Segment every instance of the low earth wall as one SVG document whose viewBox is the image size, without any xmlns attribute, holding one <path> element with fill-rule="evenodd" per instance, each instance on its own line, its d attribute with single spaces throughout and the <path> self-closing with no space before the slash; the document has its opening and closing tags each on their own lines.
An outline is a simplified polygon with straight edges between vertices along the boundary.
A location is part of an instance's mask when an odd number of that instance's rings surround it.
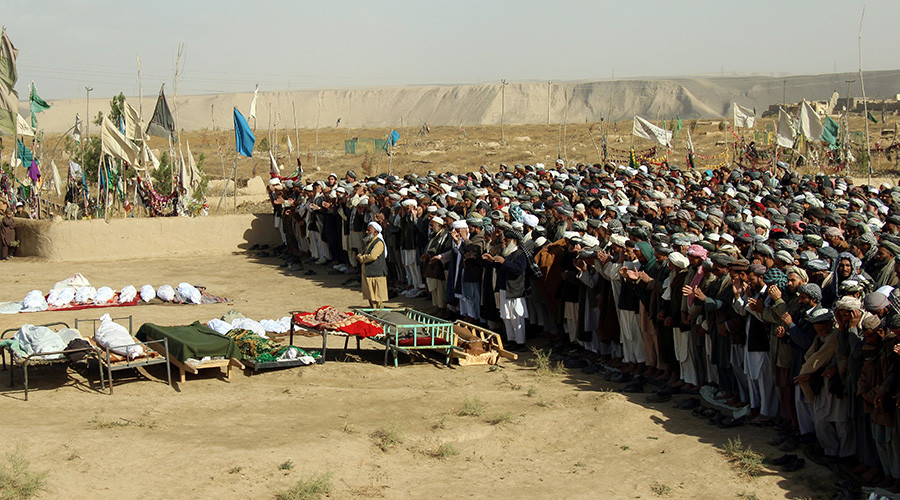
<svg viewBox="0 0 900 500">
<path fill-rule="evenodd" d="M 67 221 L 59 219 L 44 221 L 17 219 L 17 238 L 20 242 L 18 257 L 35 257 L 56 261 L 94 261 L 112 259 L 136 259 L 228 254 L 258 244 L 277 245 L 281 243 L 279 232 L 274 226 L 273 214 L 241 214 L 237 215 L 198 217 L 139 218 Z"/>
</svg>

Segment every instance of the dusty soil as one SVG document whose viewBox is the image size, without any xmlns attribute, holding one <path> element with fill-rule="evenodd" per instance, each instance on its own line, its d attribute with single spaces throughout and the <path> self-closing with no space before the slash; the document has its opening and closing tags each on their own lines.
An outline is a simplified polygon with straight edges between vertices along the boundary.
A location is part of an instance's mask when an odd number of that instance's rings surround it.
<svg viewBox="0 0 900 500">
<path fill-rule="evenodd" d="M 49 470 L 46 498 L 268 498 L 311 474 L 332 473 L 332 498 L 653 498 L 824 497 L 834 476 L 812 462 L 799 473 L 785 474 L 772 469 L 755 478 L 741 478 L 721 454 L 724 441 L 736 435 L 769 457 L 782 454 L 764 443 L 771 431 L 745 427 L 725 432 L 667 404 L 646 404 L 643 395 L 628 396 L 612 391 L 618 386 L 578 371 L 540 376 L 524 357 L 493 371 L 487 367 L 444 367 L 433 361 L 403 358 L 400 368 L 381 367 L 382 353 L 374 343 L 366 342 L 349 358 L 333 349 L 326 364 L 257 374 L 237 373 L 229 382 L 214 372 L 203 372 L 172 388 L 164 385 L 164 369 L 149 369 L 150 380 L 135 373 L 119 373 L 113 396 L 98 392 L 96 377 L 52 368 L 32 372 L 34 390 L 24 402 L 20 373 L 15 387 L 7 387 L 7 373 L 0 373 L 0 431 L 5 437 L 0 453 L 21 444 L 34 470 Z M 136 327 L 144 322 L 172 325 L 219 317 L 233 307 L 254 319 L 281 317 L 294 309 L 309 310 L 324 304 L 345 307 L 364 303 L 358 290 L 341 286 L 345 278 L 318 267 L 315 277 L 283 271 L 278 261 L 238 253 L 228 256 L 70 264 L 18 259 L 0 264 L 4 277 L 1 300 L 18 300 L 33 288 L 48 289 L 56 281 L 79 271 L 98 287 L 193 282 L 232 299 L 233 303 L 201 306 L 147 305 L 109 310 L 0 316 L 0 329 L 99 315 L 106 311 L 134 316 Z M 372 436 L 379 430 L 393 430 L 401 442 L 383 451 Z M 481 416 L 460 416 L 466 401 L 477 398 Z M 424 300 L 410 300 L 406 304 L 429 311 Z M 459 453 L 437 456 L 443 443 Z M 304 338 L 300 344 L 314 346 L 318 341 Z"/>
</svg>

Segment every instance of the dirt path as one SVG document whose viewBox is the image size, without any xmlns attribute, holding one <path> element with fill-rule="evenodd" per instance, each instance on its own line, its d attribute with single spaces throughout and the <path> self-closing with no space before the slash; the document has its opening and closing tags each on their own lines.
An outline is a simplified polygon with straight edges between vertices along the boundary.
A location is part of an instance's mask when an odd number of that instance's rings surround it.
<svg viewBox="0 0 900 500">
<path fill-rule="evenodd" d="M 492 370 L 487 367 L 448 368 L 426 361 L 406 362 L 397 369 L 380 366 L 382 355 L 367 341 L 357 362 L 329 361 L 324 365 L 251 375 L 239 373 L 229 382 L 212 373 L 202 373 L 171 389 L 159 381 L 165 370 L 150 369 L 156 381 L 129 375 L 117 383 L 114 396 L 100 394 L 80 375 L 51 368 L 34 374 L 36 389 L 24 403 L 20 384 L 8 389 L 6 372 L 0 374 L 0 431 L 5 437 L 2 452 L 21 442 L 34 470 L 49 470 L 47 498 L 270 498 L 309 474 L 332 473 L 333 498 L 732 498 L 754 494 L 759 498 L 823 496 L 834 477 L 813 463 L 794 475 L 771 471 L 750 480 L 738 476 L 719 451 L 727 438 L 739 435 L 756 450 L 775 457 L 781 453 L 764 443 L 770 431 L 745 427 L 725 432 L 667 404 L 654 405 L 609 390 L 619 386 L 582 373 L 539 375 L 523 361 Z M 45 290 L 72 273 L 81 272 L 97 287 L 188 282 L 206 285 L 211 293 L 230 297 L 234 304 L 194 306 L 146 305 L 114 310 L 134 316 L 136 325 L 149 321 L 161 324 L 184 324 L 220 316 L 233 307 L 254 319 L 281 317 L 293 309 L 309 310 L 327 304 L 342 307 L 363 304 L 358 290 L 340 287 L 345 277 L 328 275 L 323 267 L 316 276 L 285 272 L 274 259 L 262 261 L 240 254 L 225 257 L 82 264 L 49 263 L 16 259 L 1 264 L 5 279 L 0 300 L 18 300 L 34 287 Z M 101 310 L 86 313 L 38 313 L 0 317 L 0 329 L 79 317 L 99 317 Z M 373 434 L 380 430 L 400 442 L 383 451 Z M 409 301 L 413 306 L 427 310 L 424 301 Z M 460 416 L 468 400 L 469 413 L 481 415 Z"/>
</svg>

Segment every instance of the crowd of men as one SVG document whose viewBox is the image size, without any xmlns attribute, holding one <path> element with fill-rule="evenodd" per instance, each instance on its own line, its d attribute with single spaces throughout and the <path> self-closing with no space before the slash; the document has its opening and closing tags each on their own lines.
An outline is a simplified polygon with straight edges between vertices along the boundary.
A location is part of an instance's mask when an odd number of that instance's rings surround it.
<svg viewBox="0 0 900 500">
<path fill-rule="evenodd" d="M 897 333 L 900 328 L 900 187 L 857 185 L 847 178 L 797 174 L 781 163 L 758 168 L 686 171 L 670 166 L 565 165 L 560 161 L 552 167 L 536 164 L 470 172 L 360 178 L 352 171 L 316 182 L 272 178 L 269 191 L 288 253 L 353 274 L 362 248 L 376 235 L 366 233 L 370 222 L 377 223 L 385 248 L 389 284 L 406 297 L 428 297 L 444 317 L 460 317 L 504 332 L 511 349 L 521 349 L 530 335 L 545 332 L 566 340 L 568 354 L 616 369 L 615 379 L 635 387 L 652 380 L 662 387 L 648 399 L 663 402 L 676 392 L 695 393 L 709 387 L 717 401 L 732 408 L 750 407 L 750 415 L 737 417 L 719 414 L 711 419 L 724 428 L 749 423 L 778 429 L 771 442 L 789 452 L 805 444 L 819 443 L 825 460 L 851 468 L 865 481 L 894 489 L 900 488 L 900 440 Z M 781 459 L 791 471 L 803 465 L 794 455 Z"/>
</svg>

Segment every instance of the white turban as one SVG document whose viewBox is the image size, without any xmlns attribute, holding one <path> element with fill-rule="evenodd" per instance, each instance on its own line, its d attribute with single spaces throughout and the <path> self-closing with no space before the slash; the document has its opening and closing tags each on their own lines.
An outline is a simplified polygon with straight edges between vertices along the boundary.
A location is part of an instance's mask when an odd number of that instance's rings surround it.
<svg viewBox="0 0 900 500">
<path fill-rule="evenodd" d="M 386 243 L 383 237 L 382 232 L 382 226 L 378 223 L 374 221 L 373 221 L 368 224 L 369 227 L 371 227 L 376 230 L 377 234 L 376 233 L 377 238 L 381 240 L 383 245 L 385 245 L 385 252 L 386 250 Z"/>
<path fill-rule="evenodd" d="M 763 227 L 761 228 L 769 229 L 771 226 L 771 222 L 767 219 L 760 216 L 754 216 L 753 219 L 753 224 L 758 227 Z"/>
<path fill-rule="evenodd" d="M 533 228 L 539 225 L 539 221 L 538 217 L 532 214 L 525 213 L 527 214 L 523 214 L 523 224 Z"/>
<path fill-rule="evenodd" d="M 686 268 L 689 264 L 689 259 L 685 256 L 679 252 L 673 252 L 669 255 L 668 259 L 673 265 L 680 269 Z"/>
<path fill-rule="evenodd" d="M 440 225 L 444 225 L 444 220 L 440 217 L 433 217 L 432 220 L 432 222 L 434 222 Z"/>
<path fill-rule="evenodd" d="M 417 204 L 416 200 L 412 199 L 406 199 L 401 202 L 401 205 L 405 207 L 413 207 L 417 205 Z"/>
<path fill-rule="evenodd" d="M 610 236 L 610 243 L 613 243 L 612 244 L 620 247 L 624 247 L 626 243 L 627 239 L 625 236 L 616 234 L 614 234 Z"/>
<path fill-rule="evenodd" d="M 457 220 L 452 223 L 451 227 L 454 229 L 460 229 L 467 228 L 468 226 L 466 222 L 467 221 L 460 219 L 462 220 Z"/>
</svg>

